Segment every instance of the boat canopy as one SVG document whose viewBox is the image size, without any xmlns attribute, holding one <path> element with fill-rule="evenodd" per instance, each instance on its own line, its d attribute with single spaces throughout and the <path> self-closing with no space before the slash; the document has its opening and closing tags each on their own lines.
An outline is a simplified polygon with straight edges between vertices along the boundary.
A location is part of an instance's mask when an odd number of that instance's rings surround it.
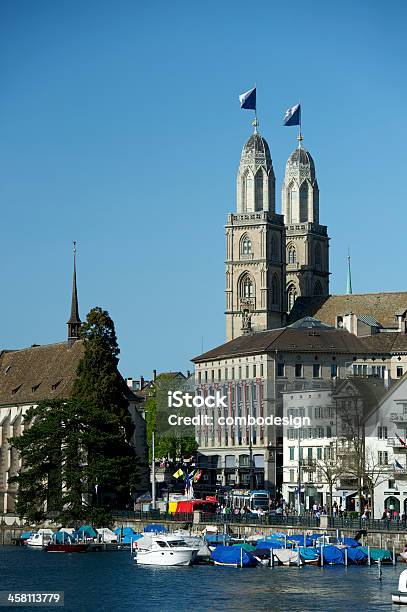
<svg viewBox="0 0 407 612">
<path fill-rule="evenodd" d="M 79 533 L 84 535 L 86 537 L 92 537 L 92 538 L 97 536 L 97 533 L 94 528 L 90 525 L 82 525 L 78 530 Z"/>
<path fill-rule="evenodd" d="M 324 563 L 335 565 L 344 565 L 344 554 L 343 549 L 337 547 L 333 545 L 326 545 L 317 549 L 320 553 L 320 555 L 323 550 L 323 555 Z"/>
<path fill-rule="evenodd" d="M 348 559 L 350 562 L 358 564 L 365 562 L 367 558 L 367 553 L 366 553 L 359 547 L 357 548 L 353 547 L 347 549 L 347 553 Z"/>
<path fill-rule="evenodd" d="M 251 552 L 247 551 L 241 546 L 225 546 L 221 545 L 216 547 L 214 551 L 211 554 L 211 560 L 227 565 L 241 565 L 244 567 L 254 566 L 258 564 L 258 561 Z"/>
<path fill-rule="evenodd" d="M 160 524 L 148 524 L 144 529 L 145 534 L 146 533 L 165 533 L 168 531 L 167 530 L 164 525 Z"/>
<path fill-rule="evenodd" d="M 219 533 L 215 534 L 207 534 L 204 536 L 204 540 L 209 543 L 222 543 L 227 542 L 231 540 L 231 536 L 227 534 Z"/>
</svg>

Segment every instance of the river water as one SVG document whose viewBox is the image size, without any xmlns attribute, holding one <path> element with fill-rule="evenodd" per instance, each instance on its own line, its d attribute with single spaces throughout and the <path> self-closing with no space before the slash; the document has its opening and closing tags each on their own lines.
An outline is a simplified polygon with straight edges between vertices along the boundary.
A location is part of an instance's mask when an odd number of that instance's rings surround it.
<svg viewBox="0 0 407 612">
<path fill-rule="evenodd" d="M 43 551 L 16 547 L 0 547 L 0 590 L 23 591 L 64 591 L 65 611 L 97 611 L 184 612 L 235 612 L 280 610 L 284 611 L 371 610 L 398 610 L 391 603 L 391 592 L 397 590 L 398 576 L 406 566 L 400 563 L 395 566 L 382 566 L 382 580 L 378 580 L 378 566 L 350 566 L 346 568 L 340 566 L 314 567 L 286 567 L 237 569 L 212 566 L 200 566 L 173 568 L 157 568 L 137 566 L 128 551 L 78 554 L 50 554 Z M 22 610 L 35 610 L 39 608 L 25 606 Z"/>
</svg>

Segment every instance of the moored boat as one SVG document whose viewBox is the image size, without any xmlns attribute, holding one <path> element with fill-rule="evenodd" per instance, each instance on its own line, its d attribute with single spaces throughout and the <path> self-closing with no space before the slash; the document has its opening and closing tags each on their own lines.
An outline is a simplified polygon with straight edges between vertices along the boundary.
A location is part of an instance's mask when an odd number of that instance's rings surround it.
<svg viewBox="0 0 407 612">
<path fill-rule="evenodd" d="M 245 550 L 242 546 L 229 546 L 219 545 L 211 552 L 211 559 L 215 565 L 229 567 L 251 567 L 259 565 L 260 563 L 253 552 Z"/>
<path fill-rule="evenodd" d="M 398 592 L 392 594 L 392 602 L 396 604 L 402 604 L 407 605 L 407 570 L 403 570 L 399 577 L 398 588 Z"/>
<path fill-rule="evenodd" d="M 184 540 L 177 536 L 173 536 L 165 534 L 146 534 L 134 543 L 136 552 L 134 559 L 137 564 L 142 565 L 177 566 L 187 566 L 193 563 L 197 555 L 199 548 L 198 546 L 193 547 L 189 546 Z"/>
<path fill-rule="evenodd" d="M 27 546 L 35 548 L 42 548 L 46 546 L 50 541 L 53 535 L 53 531 L 49 529 L 39 529 L 38 531 L 33 533 L 26 541 Z"/>
<path fill-rule="evenodd" d="M 76 553 L 87 552 L 89 545 L 85 542 L 79 542 L 75 541 L 73 537 L 68 533 L 64 531 L 60 531 L 55 533 L 54 533 L 51 540 L 44 549 L 46 552 L 59 553 Z"/>
</svg>

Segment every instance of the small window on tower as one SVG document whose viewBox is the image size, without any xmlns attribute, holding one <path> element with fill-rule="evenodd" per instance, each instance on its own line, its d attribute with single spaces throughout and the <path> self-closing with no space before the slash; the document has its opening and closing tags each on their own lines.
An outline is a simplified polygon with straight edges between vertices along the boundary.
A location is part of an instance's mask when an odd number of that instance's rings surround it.
<svg viewBox="0 0 407 612">
<path fill-rule="evenodd" d="M 252 243 L 250 238 L 246 236 L 243 240 L 242 243 L 242 254 L 244 255 L 248 255 L 252 253 Z"/>
</svg>

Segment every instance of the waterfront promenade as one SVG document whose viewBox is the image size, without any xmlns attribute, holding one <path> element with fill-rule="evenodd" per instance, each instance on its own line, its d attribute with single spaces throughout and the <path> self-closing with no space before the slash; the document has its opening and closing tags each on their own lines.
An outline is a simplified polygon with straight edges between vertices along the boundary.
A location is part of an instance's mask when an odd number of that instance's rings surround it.
<svg viewBox="0 0 407 612">
<path fill-rule="evenodd" d="M 283 531 L 290 535 L 307 532 L 335 535 L 339 533 L 343 536 L 354 536 L 357 531 L 365 530 L 367 535 L 363 536 L 364 544 L 381 548 L 395 548 L 399 553 L 407 543 L 407 525 L 405 521 L 378 520 L 368 520 L 360 518 L 336 518 L 323 515 L 319 518 L 307 515 L 303 516 L 284 516 L 280 515 L 258 516 L 252 514 L 242 515 L 233 515 L 211 514 L 198 512 L 169 514 L 156 511 L 145 512 L 135 511 L 116 511 L 114 515 L 114 527 L 131 527 L 137 532 L 141 532 L 148 523 L 163 523 L 169 531 L 186 527 L 196 531 L 201 531 L 208 526 L 216 526 L 219 532 L 235 533 L 239 537 L 248 537 L 257 533 L 270 534 L 276 531 Z M 22 532 L 35 526 L 23 523 L 15 514 L 0 514 L 0 546 L 9 545 L 19 537 Z M 60 527 L 50 520 L 34 528 L 45 527 Z"/>
</svg>

